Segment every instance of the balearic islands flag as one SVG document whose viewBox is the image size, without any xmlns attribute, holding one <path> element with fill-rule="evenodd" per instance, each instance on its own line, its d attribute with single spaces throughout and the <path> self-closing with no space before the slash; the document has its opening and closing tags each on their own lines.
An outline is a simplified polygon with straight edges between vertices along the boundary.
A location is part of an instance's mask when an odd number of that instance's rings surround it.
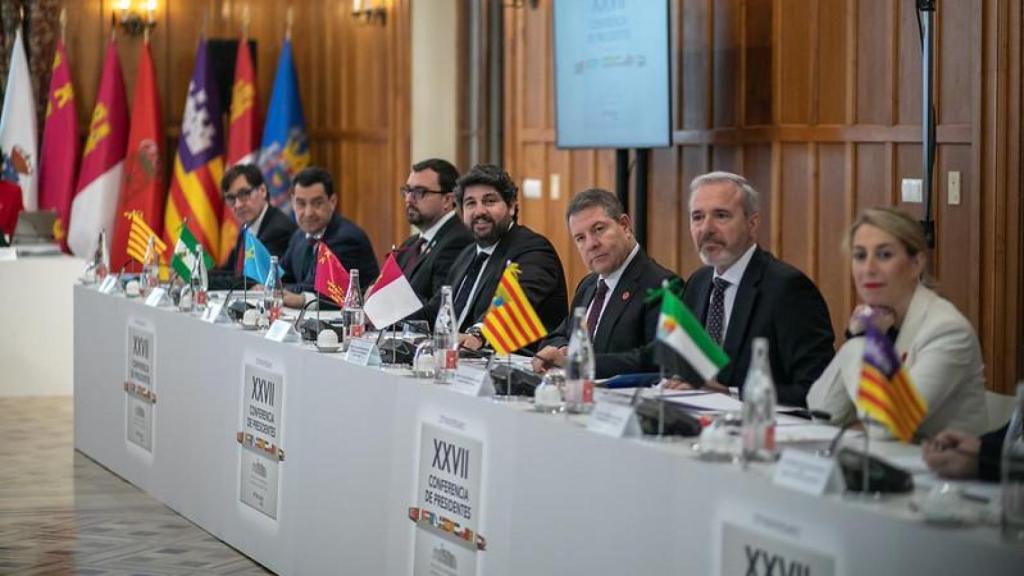
<svg viewBox="0 0 1024 576">
<path fill-rule="evenodd" d="M 82 164 L 78 179 L 77 192 L 72 202 L 68 236 L 68 244 L 74 254 L 90 260 L 96 250 L 100 229 L 112 230 L 122 173 L 128 133 L 128 117 L 124 84 L 115 41 L 111 40 L 108 45 L 102 73 L 97 101 L 93 112 L 89 134 L 84 147 Z"/>
<path fill-rule="evenodd" d="M 14 183 L 21 188 L 24 210 L 36 210 L 38 203 L 38 146 L 35 102 L 23 43 L 21 29 L 19 25 L 12 50 L 0 124 L 0 179 Z"/>
<path fill-rule="evenodd" d="M 344 306 L 344 301 L 350 281 L 349 274 L 340 261 L 329 248 L 326 243 L 321 241 L 317 247 L 317 261 L 316 265 L 314 289 L 320 294 L 328 297 L 340 308 Z"/>
<path fill-rule="evenodd" d="M 544 337 L 547 332 L 518 282 L 518 265 L 511 261 L 504 270 L 490 307 L 483 320 L 482 334 L 495 350 L 497 355 L 504 356 Z"/>
<path fill-rule="evenodd" d="M 657 332 L 658 343 L 687 361 L 706 381 L 712 379 L 729 361 L 728 356 L 707 334 L 701 324 L 680 299 L 667 288 L 662 288 L 662 303 Z M 659 351 L 659 361 L 664 367 L 666 360 Z"/>
<path fill-rule="evenodd" d="M 292 46 L 290 38 L 286 38 L 279 60 L 268 113 L 262 140 L 259 164 L 265 178 L 272 204 L 290 213 L 288 190 L 293 176 L 310 163 L 310 155 L 303 111 L 299 93 L 298 82 L 292 55 Z"/>
<path fill-rule="evenodd" d="M 862 370 L 856 401 L 857 406 L 868 415 L 884 425 L 891 433 L 904 443 L 909 443 L 927 412 L 927 404 L 910 380 L 899 360 L 893 345 L 889 338 L 868 322 L 865 337 Z"/>
<path fill-rule="evenodd" d="M 235 75 L 230 108 L 226 162 L 227 167 L 256 162 L 259 148 L 259 100 L 255 84 L 256 78 L 247 39 L 243 36 L 238 46 L 235 68 Z M 224 264 L 237 242 L 240 226 L 235 218 L 232 207 L 225 203 L 222 209 L 222 218 L 220 234 L 220 264 Z"/>
<path fill-rule="evenodd" d="M 79 153 L 79 136 L 74 94 L 64 43 L 58 39 L 53 61 L 40 158 L 39 191 L 39 208 L 46 210 L 55 210 L 58 216 L 54 231 L 56 240 L 66 245 L 69 217 L 76 183 L 75 179 Z"/>
<path fill-rule="evenodd" d="M 164 236 L 170 244 L 175 244 L 183 222 L 187 217 L 189 229 L 209 253 L 216 255 L 220 247 L 219 238 L 222 201 L 219 191 L 219 185 L 223 172 L 223 130 L 218 97 L 208 56 L 206 38 L 200 41 L 192 78 L 189 85 L 169 194 L 166 205 L 164 223 Z"/>
<path fill-rule="evenodd" d="M 133 99 L 130 130 L 122 184 L 116 215 L 133 212 L 146 223 L 148 227 L 158 233 L 162 228 L 163 211 L 166 191 L 164 177 L 166 161 L 160 103 L 149 42 L 142 45 Z M 111 255 L 111 263 L 114 270 L 119 270 L 129 261 L 128 246 L 130 219 L 117 218 L 114 225 Z"/>
<path fill-rule="evenodd" d="M 422 308 L 422 303 L 401 270 L 392 252 L 387 258 L 382 268 L 381 275 L 368 291 L 364 306 L 364 311 L 371 322 L 378 328 L 383 328 L 401 320 Z"/>
</svg>

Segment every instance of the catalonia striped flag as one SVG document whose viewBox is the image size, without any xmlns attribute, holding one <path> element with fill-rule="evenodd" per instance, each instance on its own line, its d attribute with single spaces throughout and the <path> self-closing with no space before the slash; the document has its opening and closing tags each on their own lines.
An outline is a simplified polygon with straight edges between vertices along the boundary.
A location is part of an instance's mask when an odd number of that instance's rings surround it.
<svg viewBox="0 0 1024 576">
<path fill-rule="evenodd" d="M 490 307 L 483 321 L 482 334 L 500 356 L 506 355 L 542 338 L 547 334 L 546 330 L 518 282 L 519 267 L 516 263 L 510 262 L 504 270 Z"/>
<path fill-rule="evenodd" d="M 125 212 L 124 216 L 128 219 L 130 223 L 127 246 L 127 252 L 129 256 L 140 263 L 144 263 L 150 237 L 154 238 L 154 246 L 160 256 L 166 253 L 167 246 L 158 236 L 146 222 L 141 211 L 136 210 L 129 212 Z"/>
<path fill-rule="evenodd" d="M 856 400 L 857 406 L 866 414 L 884 425 L 895 436 L 904 443 L 909 443 L 927 412 L 927 406 L 901 365 L 893 345 L 889 338 L 873 326 L 869 326 L 865 333 L 865 344 L 860 382 Z"/>
<path fill-rule="evenodd" d="M 222 200 L 219 194 L 219 184 L 224 171 L 223 160 L 224 151 L 222 117 L 212 68 L 207 53 L 207 43 L 204 37 L 200 43 L 183 115 L 181 133 L 174 162 L 171 186 L 166 205 L 164 229 L 166 244 L 175 245 L 178 237 L 170 235 L 179 233 L 186 218 L 189 229 L 206 251 L 219 261 L 220 245 L 219 241 Z"/>
</svg>

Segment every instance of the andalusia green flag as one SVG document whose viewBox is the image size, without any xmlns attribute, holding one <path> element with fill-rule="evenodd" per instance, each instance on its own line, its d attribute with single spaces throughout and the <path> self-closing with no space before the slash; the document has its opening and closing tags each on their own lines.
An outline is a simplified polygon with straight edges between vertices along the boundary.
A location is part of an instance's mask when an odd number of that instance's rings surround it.
<svg viewBox="0 0 1024 576">
<path fill-rule="evenodd" d="M 195 266 L 195 256 L 197 249 L 202 252 L 204 262 L 207 269 L 212 268 L 213 264 L 212 258 L 199 244 L 197 240 L 187 225 L 183 226 L 173 253 L 171 264 L 173 268 L 182 279 L 186 282 L 191 282 L 192 276 L 192 271 Z"/>
<path fill-rule="evenodd" d="M 670 350 L 685 360 L 707 381 L 714 377 L 729 361 L 728 355 L 708 336 L 701 324 L 679 298 L 668 289 L 662 291 L 662 305 L 658 325 L 657 338 L 662 348 Z"/>
</svg>

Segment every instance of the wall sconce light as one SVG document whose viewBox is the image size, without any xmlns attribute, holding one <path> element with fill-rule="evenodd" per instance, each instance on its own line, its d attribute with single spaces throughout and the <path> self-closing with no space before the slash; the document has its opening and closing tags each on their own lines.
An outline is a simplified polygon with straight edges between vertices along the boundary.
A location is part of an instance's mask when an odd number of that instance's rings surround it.
<svg viewBox="0 0 1024 576">
<path fill-rule="evenodd" d="M 376 23 L 385 24 L 387 12 L 382 0 L 352 0 L 352 13 L 353 17 L 368 24 Z"/>
<path fill-rule="evenodd" d="M 157 0 L 139 0 L 135 2 L 131 0 L 117 0 L 113 14 L 113 23 L 131 37 L 138 36 L 150 30 L 156 26 L 156 20 Z"/>
</svg>

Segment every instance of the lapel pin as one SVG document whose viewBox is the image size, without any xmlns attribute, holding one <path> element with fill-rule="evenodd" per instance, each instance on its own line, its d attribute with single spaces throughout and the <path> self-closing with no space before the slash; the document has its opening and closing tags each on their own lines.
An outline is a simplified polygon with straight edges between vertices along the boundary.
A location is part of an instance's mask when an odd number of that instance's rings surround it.
<svg viewBox="0 0 1024 576">
<path fill-rule="evenodd" d="M 630 292 L 628 291 L 624 291 L 622 294 L 621 299 L 624 301 L 628 300 L 630 297 Z"/>
</svg>

